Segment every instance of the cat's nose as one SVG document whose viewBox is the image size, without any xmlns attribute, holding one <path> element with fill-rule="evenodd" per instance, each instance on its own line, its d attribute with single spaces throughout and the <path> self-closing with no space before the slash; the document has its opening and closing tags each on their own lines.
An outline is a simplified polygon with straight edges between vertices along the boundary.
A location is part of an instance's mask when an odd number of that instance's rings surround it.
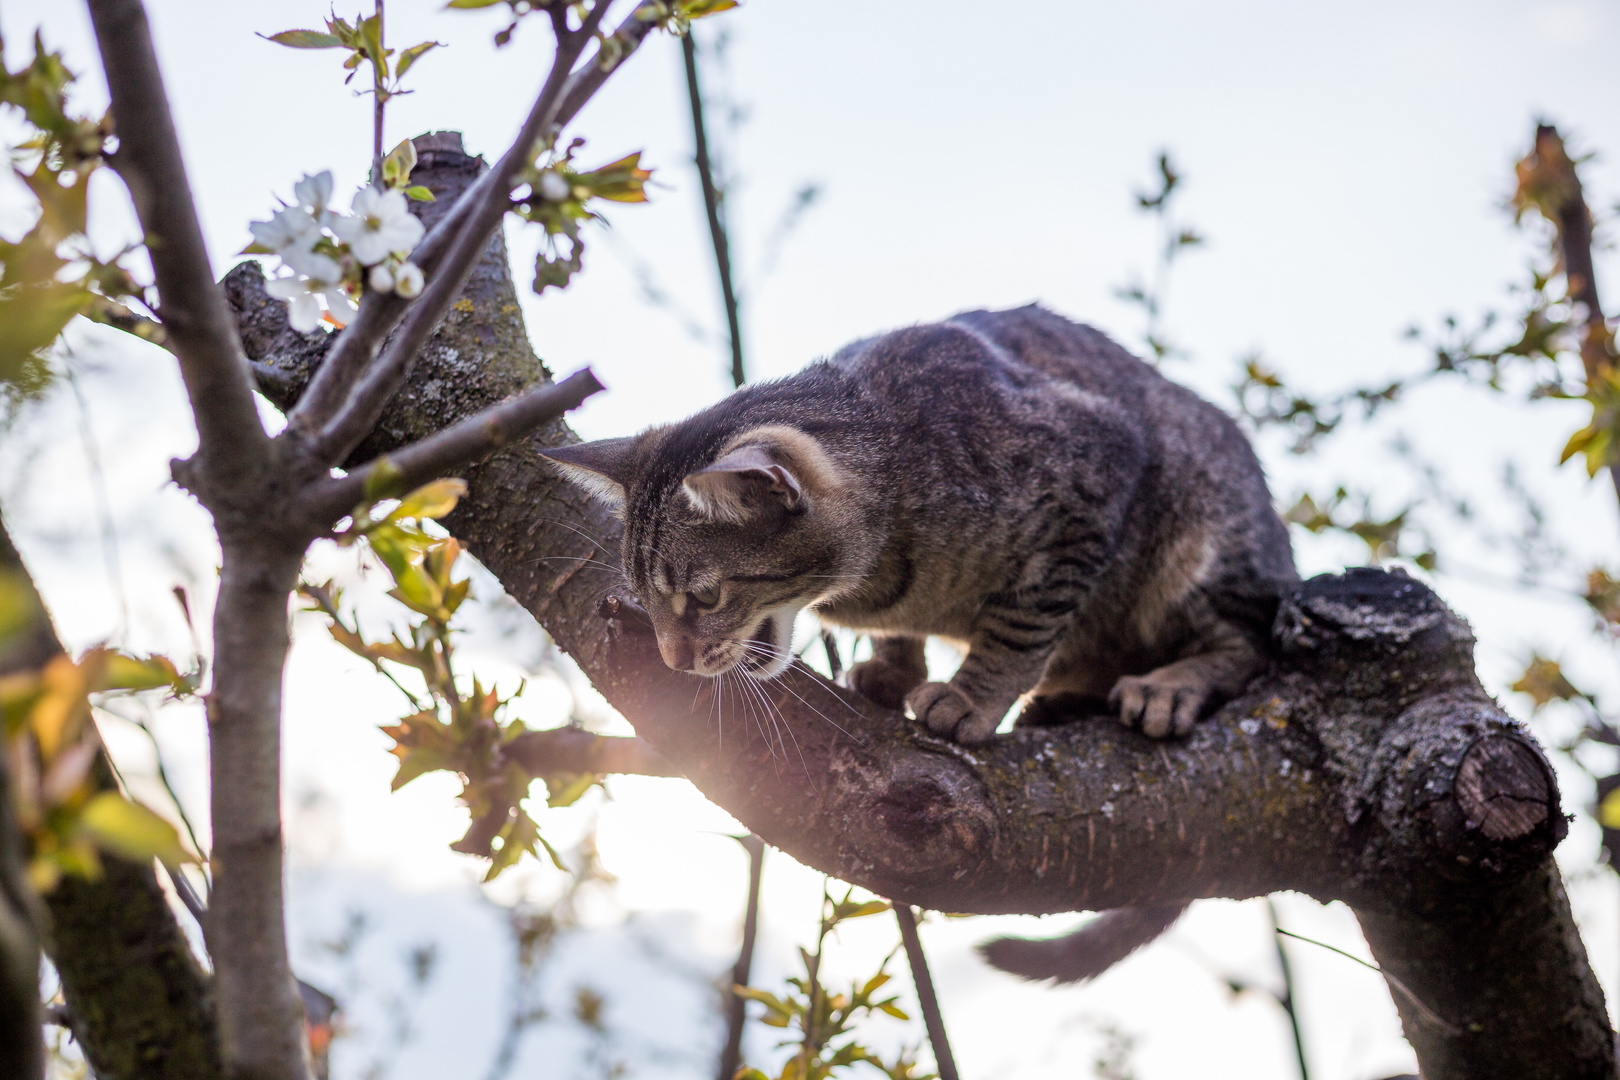
<svg viewBox="0 0 1620 1080">
<path fill-rule="evenodd" d="M 675 634 L 660 638 L 658 642 L 661 655 L 667 666 L 676 671 L 688 671 L 692 669 L 694 661 L 694 650 L 690 640 Z"/>
</svg>

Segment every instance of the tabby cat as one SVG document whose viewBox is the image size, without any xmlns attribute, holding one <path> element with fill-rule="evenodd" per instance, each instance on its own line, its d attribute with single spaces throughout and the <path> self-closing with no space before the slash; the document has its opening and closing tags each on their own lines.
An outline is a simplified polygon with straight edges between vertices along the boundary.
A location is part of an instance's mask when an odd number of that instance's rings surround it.
<svg viewBox="0 0 1620 1080">
<path fill-rule="evenodd" d="M 1093 330 L 1033 306 L 1008 311 L 978 311 L 860 341 L 786 379 L 747 387 L 692 417 L 633 436 L 546 450 L 563 473 L 614 504 L 623 518 L 622 563 L 629 583 L 651 616 L 662 658 L 672 668 L 711 676 L 735 669 L 768 680 L 790 665 L 794 617 L 806 607 L 825 622 L 872 635 L 873 656 L 849 671 L 850 686 L 874 702 L 906 709 L 932 732 L 969 744 L 987 741 L 1018 699 L 1032 693 L 1020 723 L 1066 719 L 1105 708 L 1153 738 L 1185 733 L 1211 705 L 1238 692 L 1259 667 L 1280 594 L 1296 580 L 1289 543 L 1250 445 L 1230 418 Z M 962 664 L 948 682 L 928 682 L 923 643 L 932 634 L 966 649 Z M 1180 907 L 1135 923 L 1160 930 Z"/>
</svg>

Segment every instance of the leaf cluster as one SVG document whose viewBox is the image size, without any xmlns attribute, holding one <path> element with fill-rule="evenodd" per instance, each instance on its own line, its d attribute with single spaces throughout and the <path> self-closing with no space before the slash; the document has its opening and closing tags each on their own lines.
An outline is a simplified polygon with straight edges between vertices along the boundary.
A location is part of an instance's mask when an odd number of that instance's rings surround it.
<svg viewBox="0 0 1620 1080">
<path fill-rule="evenodd" d="M 299 591 L 315 611 L 326 614 L 333 639 L 389 677 L 410 702 L 414 711 L 382 729 L 396 741 L 391 751 L 400 762 L 392 784 L 394 791 L 429 771 L 455 772 L 464 783 L 460 797 L 476 821 L 504 817 L 489 846 L 493 858 L 485 880 L 492 880 L 523 855 L 544 849 L 560 869 L 562 860 L 540 834 L 539 825 L 522 805 L 533 777 L 502 748 L 529 729 L 519 720 L 506 718 L 507 707 L 524 689 L 505 696 L 473 677 L 465 688 L 456 673 L 453 617 L 468 595 L 470 579 L 455 577 L 462 550 L 455 538 L 431 536 L 422 524 L 449 514 L 466 491 L 464 480 L 440 480 L 414 490 L 398 500 L 374 501 L 389 483 L 386 469 L 378 469 L 372 497 L 353 512 L 350 525 L 337 539 L 346 546 L 364 542 L 389 571 L 395 586 L 387 594 L 414 614 L 406 634 L 371 641 L 342 617 L 341 594 L 329 585 L 300 584 Z M 547 777 L 549 806 L 570 805 L 601 780 L 594 774 Z M 384 664 L 409 669 L 421 678 L 428 692 L 425 699 L 405 688 Z"/>
<path fill-rule="evenodd" d="M 805 974 L 787 979 L 788 991 L 780 996 L 757 988 L 734 987 L 735 993 L 764 1007 L 761 1021 L 769 1026 L 790 1031 L 794 1034 L 776 1045 L 797 1048 L 775 1078 L 752 1066 L 739 1070 L 736 1080 L 821 1080 L 838 1075 L 858 1064 L 865 1064 L 892 1080 L 932 1080 L 935 1074 L 919 1072 L 914 1049 L 902 1051 L 890 1062 L 861 1044 L 853 1029 L 856 1023 L 879 1012 L 908 1021 L 895 996 L 877 996 L 892 978 L 885 970 L 894 954 L 890 954 L 870 978 L 852 983 L 848 992 L 834 992 L 820 981 L 819 973 L 826 936 L 842 922 L 892 910 L 884 900 L 855 901 L 852 888 L 837 902 L 825 894 L 815 953 L 801 947 L 800 954 Z"/>
<path fill-rule="evenodd" d="M 630 204 L 647 202 L 645 186 L 652 172 L 641 167 L 639 151 L 594 169 L 583 171 L 575 169 L 573 155 L 585 142 L 576 138 L 560 153 L 545 146 L 516 178 L 523 186 L 513 200 L 512 210 L 524 220 L 542 225 L 548 239 L 537 257 L 533 290 L 538 294 L 550 287 L 562 288 L 582 269 L 584 248 L 579 226 L 588 221 L 603 221 L 602 215 L 590 205 L 596 199 Z"/>
<path fill-rule="evenodd" d="M 100 784 L 93 768 L 102 747 L 92 719 L 91 694 L 166 689 L 176 697 L 193 695 L 200 672 L 183 673 L 165 656 L 142 657 L 98 647 L 76 661 L 60 654 L 39 670 L 0 677 L 0 725 L 18 827 L 29 847 L 29 881 L 38 892 L 50 892 L 65 873 L 92 878 L 100 874 L 102 852 L 145 861 L 155 857 L 172 866 L 196 859 L 182 847 L 176 828 L 151 810 Z"/>
<path fill-rule="evenodd" d="M 87 236 L 88 193 L 91 175 L 102 166 L 114 142 L 110 114 L 94 119 L 69 114 L 68 95 L 75 78 L 58 53 L 48 52 L 36 33 L 32 61 L 15 71 L 0 66 L 0 104 L 20 110 L 29 134 L 9 150 L 14 174 L 25 184 L 38 206 L 39 216 L 32 228 L 17 242 L 0 239 L 0 382 L 13 397 L 36 393 L 48 378 L 42 354 L 75 315 L 125 325 L 141 335 L 155 340 L 162 333 L 155 322 L 134 318 L 128 302 L 145 302 L 145 292 L 120 263 L 127 250 L 106 261 L 97 258 Z"/>
<path fill-rule="evenodd" d="M 426 41 L 402 50 L 385 47 L 383 19 L 380 13 L 368 17 L 357 15 L 353 22 L 334 16 L 326 20 L 324 31 L 296 29 L 265 36 L 267 40 L 292 48 L 309 49 L 341 49 L 347 52 L 342 65 L 349 74 L 344 81 L 346 85 L 352 81 L 362 63 L 370 64 L 373 75 L 372 88 L 359 94 L 372 93 L 380 104 L 386 104 L 392 97 L 410 93 L 400 87 L 404 76 L 423 55 L 444 44 L 436 41 Z"/>
</svg>

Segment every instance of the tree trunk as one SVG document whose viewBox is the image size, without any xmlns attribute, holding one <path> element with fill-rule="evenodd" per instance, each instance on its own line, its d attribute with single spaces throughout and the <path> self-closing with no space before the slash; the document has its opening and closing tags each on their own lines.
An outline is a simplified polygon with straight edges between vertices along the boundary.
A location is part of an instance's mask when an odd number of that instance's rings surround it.
<svg viewBox="0 0 1620 1080">
<path fill-rule="evenodd" d="M 1376 956 L 1403 988 L 1394 996 L 1427 1080 L 1617 1077 L 1604 1002 L 1571 919 L 1551 852 L 1567 831 L 1551 769 L 1529 732 L 1499 710 L 1474 677 L 1471 632 L 1427 587 L 1401 574 L 1362 569 L 1308 581 L 1281 608 L 1272 668 L 1185 739 L 1157 743 L 1101 717 L 1013 733 L 971 749 L 932 737 L 902 717 L 800 670 L 762 686 L 764 699 L 793 733 L 785 745 L 760 734 L 771 726 L 750 704 L 717 697 L 714 683 L 665 668 L 650 635 L 630 621 L 606 622 L 598 605 L 623 582 L 586 560 L 617 561 L 617 523 L 549 468 L 528 445 L 514 445 L 467 473 L 471 491 L 446 524 L 540 622 L 635 729 L 706 794 L 757 834 L 809 865 L 901 902 L 939 910 L 1033 914 L 1295 890 L 1356 909 Z M 411 378 L 419 393 L 382 424 L 367 453 L 394 446 L 395 433 L 435 430 L 490 404 L 500 393 L 468 382 L 469 363 L 535 384 L 550 376 L 514 331 L 510 270 L 489 251 L 468 289 L 462 320 L 448 320 Z M 227 280 L 250 356 L 276 370 L 283 404 L 294 399 L 319 348 L 286 330 L 283 310 L 266 299 L 257 267 L 239 266 Z M 561 423 L 538 436 L 546 444 L 574 440 Z"/>
<path fill-rule="evenodd" d="M 110 1080 L 214 1080 L 222 1075 L 214 1037 L 213 1010 L 208 981 L 174 917 L 151 866 L 103 854 L 103 875 L 95 880 L 66 878 L 44 899 L 48 915 L 46 946 L 63 984 L 75 1036 L 97 1076 Z M 0 574 L 9 586 L 32 599 L 25 628 L 0 642 L 0 675 L 39 668 L 63 651 L 23 564 L 0 523 Z M 0 1003 L 0 1018 L 8 1027 L 4 1040 L 29 1037 L 40 1046 L 37 947 L 27 972 L 26 997 L 18 987 L 16 1005 Z M 10 1076 L 41 1076 L 44 1069 L 13 1058 L 0 1045 L 0 1063 L 23 1062 Z M 21 842 L 8 819 L 0 843 L 10 846 Z M 98 763 L 95 775 L 108 788 L 114 783 L 106 763 Z M 31 904 L 5 889 L 11 904 Z"/>
</svg>

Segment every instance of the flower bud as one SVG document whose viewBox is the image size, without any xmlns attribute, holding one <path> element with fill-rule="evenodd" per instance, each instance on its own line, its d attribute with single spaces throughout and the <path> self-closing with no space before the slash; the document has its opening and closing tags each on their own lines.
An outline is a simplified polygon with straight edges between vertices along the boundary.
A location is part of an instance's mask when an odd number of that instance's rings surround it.
<svg viewBox="0 0 1620 1080">
<path fill-rule="evenodd" d="M 394 291 L 400 296 L 407 299 L 415 298 L 422 292 L 424 285 L 424 276 L 420 268 L 412 262 L 406 262 L 400 265 L 394 276 Z"/>
</svg>

